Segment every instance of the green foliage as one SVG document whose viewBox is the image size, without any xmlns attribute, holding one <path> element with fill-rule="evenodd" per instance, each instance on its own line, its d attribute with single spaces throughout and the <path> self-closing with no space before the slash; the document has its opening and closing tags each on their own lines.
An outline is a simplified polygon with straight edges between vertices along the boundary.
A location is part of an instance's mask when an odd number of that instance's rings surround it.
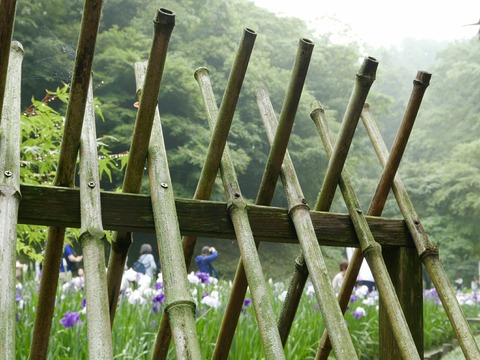
<svg viewBox="0 0 480 360">
<path fill-rule="evenodd" d="M 68 102 L 68 85 L 53 92 L 47 92 L 47 96 L 41 101 L 32 99 L 32 103 L 21 116 L 21 127 L 20 180 L 22 184 L 33 184 L 52 185 L 55 178 L 63 132 L 64 119 L 60 113 L 56 111 L 50 106 L 50 102 L 58 99 L 63 103 Z M 41 251 L 48 232 L 45 227 L 25 225 L 18 225 L 17 233 L 18 238 L 17 245 L 17 252 L 23 254 L 36 261 L 41 261 L 42 257 Z M 106 177 L 112 182 L 112 173 L 118 171 L 117 159 L 112 157 L 107 143 L 115 139 L 111 137 L 105 136 L 98 140 L 99 166 L 100 178 Z M 120 163 L 125 164 L 126 157 L 121 157 Z M 100 108 L 98 102 L 96 108 L 98 112 Z M 99 116 L 103 116 L 100 111 Z"/>
</svg>

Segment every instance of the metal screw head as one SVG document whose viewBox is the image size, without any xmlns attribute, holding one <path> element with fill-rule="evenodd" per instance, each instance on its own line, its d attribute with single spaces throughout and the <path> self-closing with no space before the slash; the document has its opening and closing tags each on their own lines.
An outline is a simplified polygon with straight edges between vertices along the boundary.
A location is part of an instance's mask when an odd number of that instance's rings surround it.
<svg viewBox="0 0 480 360">
<path fill-rule="evenodd" d="M 89 181 L 91 182 L 88 182 L 88 186 L 91 188 L 94 188 L 95 187 L 95 183 L 93 181 Z"/>
<path fill-rule="evenodd" d="M 161 185 L 161 187 L 166 189 L 167 187 L 168 189 L 168 184 L 164 183 L 159 184 Z"/>
<path fill-rule="evenodd" d="M 7 170 L 4 172 L 4 175 L 7 177 L 11 177 L 13 174 L 11 171 Z"/>
</svg>

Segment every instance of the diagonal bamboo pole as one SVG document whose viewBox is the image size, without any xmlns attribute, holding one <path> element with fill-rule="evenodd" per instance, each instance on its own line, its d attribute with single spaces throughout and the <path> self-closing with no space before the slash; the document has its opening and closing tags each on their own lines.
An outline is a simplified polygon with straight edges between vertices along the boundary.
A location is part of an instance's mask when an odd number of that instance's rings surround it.
<svg viewBox="0 0 480 360">
<path fill-rule="evenodd" d="M 185 262 L 177 260 L 183 257 L 180 232 L 175 205 L 175 201 L 162 131 L 158 107 L 155 112 L 150 144 L 148 150 L 148 159 L 152 204 L 156 233 L 165 288 L 166 300 L 165 311 L 168 315 L 169 321 L 173 334 L 177 359 L 201 359 L 201 354 L 195 326 L 195 304 L 190 293 Z M 145 81 L 146 63 L 135 63 L 135 70 L 137 89 L 141 89 Z"/>
<path fill-rule="evenodd" d="M 391 327 L 403 359 L 420 359 L 420 358 L 400 304 L 381 253 L 381 246 L 377 243 L 373 237 L 354 191 L 349 177 L 346 171 L 342 170 L 339 186 L 341 190 L 359 240 L 360 246 L 373 274 L 380 296 L 383 301 L 387 315 L 390 321 Z M 328 126 L 324 118 L 320 114 L 318 103 L 313 104 L 312 118 L 318 130 L 328 157 L 332 156 L 333 147 L 331 143 Z"/>
<path fill-rule="evenodd" d="M 404 185 L 398 175 L 394 178 L 393 187 L 393 191 L 396 199 L 415 244 L 418 253 L 430 276 L 434 284 L 463 352 L 466 359 L 480 359 L 480 352 L 474 337 L 456 297 L 455 292 L 449 281 L 445 271 L 439 260 L 438 249 L 430 242 L 411 201 Z M 385 167 L 389 155 L 372 115 L 367 107 L 365 108 L 362 115 L 362 119 L 381 163 Z"/>
<path fill-rule="evenodd" d="M 248 64 L 255 40 L 256 36 L 255 30 L 245 29 L 244 30 L 230 74 L 220 108 L 218 114 L 216 128 L 222 125 L 229 128 L 233 119 L 235 109 L 246 72 Z M 193 198 L 199 200 L 206 200 L 210 198 L 218 169 L 221 159 L 221 154 L 215 153 L 211 142 L 209 147 L 209 151 Z M 167 316 L 163 316 L 156 342 L 153 359 L 166 359 L 171 337 Z M 197 237 L 195 236 L 183 236 L 183 249 L 187 268 L 190 264 L 192 259 Z M 224 140 L 223 144 L 219 144 L 218 137 L 216 140 L 217 145 L 222 152 L 229 132 L 225 130 L 221 136 Z M 219 133 L 220 129 L 215 132 Z"/>
<path fill-rule="evenodd" d="M 256 201 L 256 205 L 269 205 L 272 200 L 275 186 L 280 172 L 280 168 L 285 154 L 303 86 L 306 76 L 314 45 L 310 40 L 304 39 L 300 39 L 295 61 L 281 114 L 279 127 L 276 134 L 274 144 L 271 149 Z M 227 308 L 216 343 L 222 346 L 216 346 L 212 359 L 226 359 L 229 351 L 242 307 L 248 284 L 244 267 L 240 258 L 237 268 Z"/>
<path fill-rule="evenodd" d="M 78 153 L 91 71 L 102 6 L 102 0 L 86 0 L 84 7 L 80 35 L 77 47 L 76 59 L 71 83 L 71 87 L 59 160 L 54 185 L 58 186 L 73 187 L 76 162 Z M 29 359 L 43 359 L 47 356 L 48 343 L 52 320 L 61 258 L 63 251 L 63 242 L 66 228 L 49 227 L 44 259 L 43 274 L 41 279 L 39 297 L 33 332 Z"/>
<path fill-rule="evenodd" d="M 0 17 L 2 20 L 0 23 L 0 124 L 2 118 L 3 104 L 4 100 L 8 66 L 10 54 L 10 48 L 12 40 L 17 0 L 0 0 Z"/>
<path fill-rule="evenodd" d="M 100 183 L 96 137 L 94 101 L 93 96 L 93 88 L 90 81 L 85 114 L 84 125 L 82 131 L 80 149 L 80 194 L 81 216 L 81 228 L 80 241 L 84 258 L 86 300 L 88 305 L 87 320 L 88 353 L 90 359 L 113 359 L 112 338 L 109 315 L 105 255 L 105 249 L 106 236 L 103 229 L 102 220 L 100 194 Z"/>
<path fill-rule="evenodd" d="M 157 10 L 153 20 L 154 26 L 154 35 L 150 50 L 146 74 L 146 81 L 140 95 L 140 106 L 138 111 L 123 184 L 122 193 L 139 193 L 141 186 L 141 182 L 147 157 L 149 141 L 153 124 L 155 111 L 157 104 L 164 67 L 166 60 L 168 44 L 175 24 L 175 14 L 169 10 L 161 8 Z M 107 273 L 107 280 L 111 325 L 113 326 L 123 272 L 127 256 L 132 240 L 131 233 L 123 232 L 114 232 Z"/>
<path fill-rule="evenodd" d="M 270 300 L 257 249 L 248 219 L 247 205 L 241 193 L 229 151 L 228 145 L 226 145 L 220 167 L 228 209 L 235 231 L 240 251 L 251 293 L 256 316 L 263 344 L 266 359 L 284 359 L 285 357 L 276 325 L 275 315 Z M 206 109 L 207 117 L 210 128 L 214 128 L 218 113 L 214 98 L 214 94 L 209 79 L 209 74 L 205 68 L 196 73 L 196 79 L 203 79 L 199 83 Z M 217 343 L 222 348 L 223 343 Z"/>
<path fill-rule="evenodd" d="M 367 215 L 374 216 L 381 216 L 385 203 L 395 175 L 397 171 L 416 118 L 422 100 L 425 92 L 429 84 L 431 74 L 424 72 L 418 72 L 413 84 L 413 89 L 403 118 L 392 147 L 392 153 L 389 157 L 388 164 L 383 172 L 375 193 L 368 210 Z M 341 288 L 338 295 L 339 302 L 343 312 L 345 312 L 363 260 L 363 256 L 360 248 L 357 248 L 354 252 L 349 265 Z M 328 338 L 328 333 L 325 331 L 322 337 L 316 359 L 327 359 L 331 348 Z M 319 111 L 318 116 L 324 116 L 323 110 L 320 106 L 316 111 Z"/>
<path fill-rule="evenodd" d="M 378 63 L 374 58 L 366 57 L 357 74 L 353 90 L 345 113 L 340 132 L 339 137 L 336 143 L 333 156 L 330 160 L 324 182 L 315 207 L 315 211 L 328 211 L 330 208 L 347 154 L 364 104 L 370 88 L 374 81 Z M 280 334 L 285 345 L 288 336 L 308 275 L 308 270 L 305 264 L 304 258 L 301 254 L 295 261 L 295 269 L 289 284 L 284 304 L 279 319 Z"/>
<path fill-rule="evenodd" d="M 356 359 L 357 357 L 352 341 L 344 320 L 342 312 L 337 302 L 331 283 L 326 265 L 314 230 L 309 208 L 306 202 L 291 159 L 287 151 L 281 170 L 281 176 L 288 203 L 290 217 L 293 221 L 315 292 L 326 327 L 332 335 L 333 345 L 337 359 Z M 273 142 L 277 124 L 275 114 L 265 86 L 258 86 L 255 92 L 259 108 L 269 141 Z"/>
<path fill-rule="evenodd" d="M 17 42 L 13 42 L 9 50 L 10 55 L 8 70 L 8 76 L 6 80 L 6 100 L 3 104 L 2 119 L 0 123 L 0 257 L 0 281 L 2 288 L 0 295 L 0 353 L 2 358 L 9 359 L 15 359 L 15 349 L 16 305 L 15 299 L 16 273 L 15 269 L 16 257 L 17 215 L 21 198 L 20 187 L 20 120 L 21 66 L 24 54 L 21 44 Z"/>
</svg>

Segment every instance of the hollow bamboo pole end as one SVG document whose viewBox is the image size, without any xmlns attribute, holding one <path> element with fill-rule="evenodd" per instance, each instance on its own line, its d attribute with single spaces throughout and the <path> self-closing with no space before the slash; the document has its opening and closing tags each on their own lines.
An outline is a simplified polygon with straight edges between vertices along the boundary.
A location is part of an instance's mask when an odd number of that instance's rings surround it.
<svg viewBox="0 0 480 360">
<path fill-rule="evenodd" d="M 374 81 L 376 77 L 376 72 L 378 67 L 379 61 L 374 58 L 369 56 L 364 59 L 364 60 L 357 74 L 357 78 L 366 80 L 368 82 L 372 82 Z"/>
<path fill-rule="evenodd" d="M 414 80 L 414 85 L 420 86 L 425 88 L 429 86 L 430 81 L 432 74 L 428 72 L 422 71 L 418 71 L 415 79 Z"/>
<path fill-rule="evenodd" d="M 325 112 L 324 108 L 320 101 L 316 100 L 315 100 L 311 103 L 310 108 L 310 116 L 312 119 L 312 120 L 316 117 L 318 113 L 321 113 L 323 115 Z"/>
<path fill-rule="evenodd" d="M 154 18 L 153 21 L 156 29 L 165 28 L 173 29 L 175 25 L 175 14 L 173 11 L 163 8 L 159 8 L 161 9 L 158 9 Z"/>
<path fill-rule="evenodd" d="M 210 74 L 208 68 L 204 67 L 198 67 L 194 72 L 194 77 L 197 82 L 201 80 L 199 79 L 202 78 L 204 76 L 209 76 Z"/>
</svg>

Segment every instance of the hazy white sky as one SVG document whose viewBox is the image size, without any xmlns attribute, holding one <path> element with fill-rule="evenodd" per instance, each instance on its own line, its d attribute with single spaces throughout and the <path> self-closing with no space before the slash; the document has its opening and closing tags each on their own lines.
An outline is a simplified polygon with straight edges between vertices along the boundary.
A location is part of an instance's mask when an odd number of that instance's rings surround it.
<svg viewBox="0 0 480 360">
<path fill-rule="evenodd" d="M 403 0 L 399 1 L 377 0 L 331 0 L 327 1 L 317 0 L 254 0 L 255 4 L 279 14 L 298 17 L 303 19 L 320 32 L 340 32 L 349 26 L 352 31 L 348 33 L 353 39 L 373 45 L 392 45 L 399 44 L 405 37 L 411 37 L 419 39 L 451 40 L 475 37 L 479 26 L 465 26 L 463 25 L 477 22 L 480 17 L 480 0 Z"/>
</svg>

